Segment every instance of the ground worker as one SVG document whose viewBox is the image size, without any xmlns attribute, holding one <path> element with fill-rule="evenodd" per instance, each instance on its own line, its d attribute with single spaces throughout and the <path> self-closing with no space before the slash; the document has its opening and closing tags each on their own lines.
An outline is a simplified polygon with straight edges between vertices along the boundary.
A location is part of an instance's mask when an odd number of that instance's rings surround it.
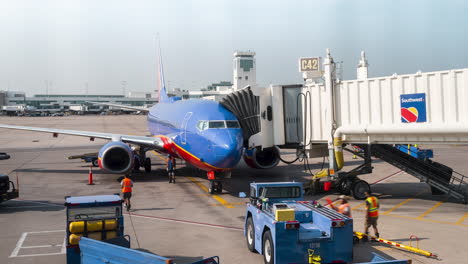
<svg viewBox="0 0 468 264">
<path fill-rule="evenodd" d="M 344 195 L 340 195 L 338 199 L 339 200 L 341 200 L 341 204 L 338 206 L 337 211 L 340 213 L 349 217 L 353 217 L 351 215 L 351 210 L 350 205 Z"/>
<path fill-rule="evenodd" d="M 132 194 L 133 181 L 129 178 L 129 175 L 125 174 L 124 178 L 121 182 L 122 191 L 124 202 L 124 206 L 126 206 L 127 210 L 128 211 L 129 211 L 131 207 L 131 203 L 130 201 Z"/>
<path fill-rule="evenodd" d="M 169 183 L 174 183 L 175 185 L 175 172 L 174 172 L 176 168 L 176 163 L 175 158 L 169 155 L 168 158 L 167 164 L 167 168 L 169 179 Z"/>
<path fill-rule="evenodd" d="M 374 230 L 374 233 L 376 237 L 380 237 L 377 226 L 379 204 L 379 202 L 378 198 L 372 195 L 369 192 L 365 192 L 366 197 L 366 213 L 365 230 L 365 234 L 368 235 L 368 231 L 370 226 L 372 226 Z M 369 237 L 367 236 L 364 238 L 366 239 Z"/>
<path fill-rule="evenodd" d="M 351 217 L 351 209 L 349 203 L 345 197 L 345 195 L 341 195 L 334 201 L 341 201 L 340 205 L 337 207 L 334 206 L 332 201 L 327 198 L 327 201 L 331 208 L 340 213 L 349 217 Z"/>
</svg>

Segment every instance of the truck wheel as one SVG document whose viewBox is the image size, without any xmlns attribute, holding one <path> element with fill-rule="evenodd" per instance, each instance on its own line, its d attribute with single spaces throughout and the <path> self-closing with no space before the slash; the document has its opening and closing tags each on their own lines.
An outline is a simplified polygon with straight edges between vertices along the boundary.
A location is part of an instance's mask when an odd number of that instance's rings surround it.
<svg viewBox="0 0 468 264">
<path fill-rule="evenodd" d="M 149 173 L 150 171 L 151 173 L 151 160 L 150 158 L 146 158 L 144 162 L 144 166 L 145 172 Z"/>
<path fill-rule="evenodd" d="M 246 233 L 246 240 L 248 249 L 252 252 L 256 252 L 255 247 L 255 230 L 252 218 L 250 217 L 249 216 L 247 220 Z"/>
<path fill-rule="evenodd" d="M 94 167 L 98 167 L 99 166 L 98 161 L 97 159 L 93 159 L 92 162 L 92 166 Z"/>
<path fill-rule="evenodd" d="M 366 192 L 370 192 L 370 188 L 369 184 L 365 181 L 361 180 L 359 180 L 355 182 L 352 188 L 353 196 L 354 198 L 358 200 L 362 200 L 366 198 L 365 193 Z"/>
<path fill-rule="evenodd" d="M 273 264 L 274 262 L 274 249 L 273 240 L 271 234 L 271 233 L 269 230 L 265 232 L 263 236 L 263 249 L 264 263 L 267 264 Z"/>
</svg>

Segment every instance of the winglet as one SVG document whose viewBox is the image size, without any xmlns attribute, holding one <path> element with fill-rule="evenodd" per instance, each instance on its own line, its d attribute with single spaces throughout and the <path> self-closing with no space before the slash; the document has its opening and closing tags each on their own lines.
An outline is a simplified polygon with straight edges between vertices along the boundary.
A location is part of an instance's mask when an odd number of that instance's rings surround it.
<svg viewBox="0 0 468 264">
<path fill-rule="evenodd" d="M 159 98 L 159 102 L 170 102 L 169 97 L 167 94 L 167 92 L 164 77 L 163 67 L 162 60 L 161 49 L 159 41 L 159 39 L 158 38 L 159 50 L 159 54 L 158 76 L 158 80 Z"/>
</svg>

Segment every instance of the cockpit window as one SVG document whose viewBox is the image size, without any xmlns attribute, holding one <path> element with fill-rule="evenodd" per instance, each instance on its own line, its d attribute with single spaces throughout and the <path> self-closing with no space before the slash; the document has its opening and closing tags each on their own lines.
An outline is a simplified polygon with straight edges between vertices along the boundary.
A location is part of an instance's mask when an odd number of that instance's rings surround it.
<svg viewBox="0 0 468 264">
<path fill-rule="evenodd" d="M 239 122 L 237 121 L 226 121 L 227 128 L 240 128 Z"/>
<path fill-rule="evenodd" d="M 226 128 L 225 122 L 223 121 L 209 121 L 209 128 Z"/>
<path fill-rule="evenodd" d="M 197 128 L 198 129 L 202 131 L 208 129 L 213 129 L 232 128 L 240 128 L 239 122 L 235 120 L 227 121 L 223 121 L 219 120 L 221 121 L 198 121 L 196 126 Z"/>
</svg>

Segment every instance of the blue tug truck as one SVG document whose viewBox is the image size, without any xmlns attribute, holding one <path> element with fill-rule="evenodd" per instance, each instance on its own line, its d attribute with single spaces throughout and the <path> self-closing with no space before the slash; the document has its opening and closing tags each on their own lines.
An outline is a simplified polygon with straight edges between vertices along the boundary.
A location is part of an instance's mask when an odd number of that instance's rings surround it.
<svg viewBox="0 0 468 264">
<path fill-rule="evenodd" d="M 303 193 L 303 184 L 295 182 L 276 182 L 272 183 L 250 183 L 250 200 L 247 204 L 244 232 L 248 249 L 253 252 L 257 252 L 263 255 L 265 264 L 281 264 L 285 263 L 296 264 L 353 263 L 353 219 L 328 208 L 324 207 L 314 201 L 304 201 Z M 411 263 L 411 260 L 389 260 L 373 252 L 371 261 L 366 264 L 404 264 Z"/>
<path fill-rule="evenodd" d="M 265 264 L 282 263 L 314 263 L 311 259 L 320 255 L 321 263 L 347 263 L 353 260 L 353 223 L 352 219 L 333 210 L 308 201 L 304 201 L 302 183 L 288 182 L 279 182 L 275 183 L 250 183 L 250 201 L 247 205 L 244 234 L 246 238 L 247 246 L 250 251 L 263 254 Z"/>
</svg>

